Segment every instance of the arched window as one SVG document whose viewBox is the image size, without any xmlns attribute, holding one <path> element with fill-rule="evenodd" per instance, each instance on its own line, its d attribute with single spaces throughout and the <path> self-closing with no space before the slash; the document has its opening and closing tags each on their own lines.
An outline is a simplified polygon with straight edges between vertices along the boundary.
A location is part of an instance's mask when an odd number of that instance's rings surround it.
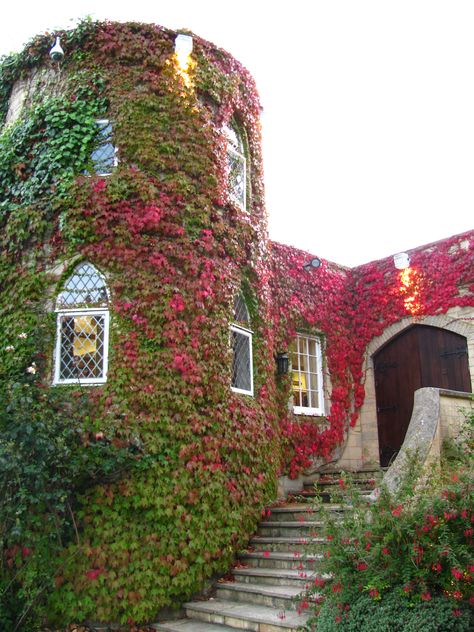
<svg viewBox="0 0 474 632">
<path fill-rule="evenodd" d="M 56 300 L 57 327 L 55 353 L 54 384 L 70 384 L 77 383 L 86 384 L 105 383 L 107 374 L 109 320 L 109 312 L 108 308 L 109 298 L 105 279 L 97 269 L 89 263 L 85 262 L 77 266 L 65 283 Z"/>
<path fill-rule="evenodd" d="M 233 353 L 231 387 L 233 391 L 253 396 L 253 367 L 252 344 L 252 332 L 249 327 L 250 325 L 250 320 L 247 308 L 244 299 L 240 293 L 236 298 L 234 305 L 234 321 L 231 327 L 231 341 Z"/>
<path fill-rule="evenodd" d="M 227 141 L 228 184 L 228 189 L 231 200 L 240 206 L 244 211 L 246 208 L 246 160 L 243 141 L 241 136 L 234 126 L 225 126 L 224 131 Z"/>
</svg>

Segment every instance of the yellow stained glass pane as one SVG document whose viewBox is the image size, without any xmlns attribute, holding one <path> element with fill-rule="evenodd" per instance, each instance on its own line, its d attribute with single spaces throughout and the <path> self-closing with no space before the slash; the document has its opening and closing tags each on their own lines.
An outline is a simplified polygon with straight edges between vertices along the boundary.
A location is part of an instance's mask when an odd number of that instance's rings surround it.
<svg viewBox="0 0 474 632">
<path fill-rule="evenodd" d="M 97 332 L 97 319 L 93 316 L 78 316 L 74 318 L 74 330 L 75 334 L 73 342 L 73 356 L 79 356 L 96 353 L 97 348 L 96 340 Z"/>
</svg>

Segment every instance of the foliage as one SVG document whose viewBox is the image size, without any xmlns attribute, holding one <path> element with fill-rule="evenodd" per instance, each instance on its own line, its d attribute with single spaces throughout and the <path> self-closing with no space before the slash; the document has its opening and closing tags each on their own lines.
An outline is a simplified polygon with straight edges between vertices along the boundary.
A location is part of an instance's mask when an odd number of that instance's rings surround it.
<svg viewBox="0 0 474 632">
<path fill-rule="evenodd" d="M 315 457 L 330 459 L 336 447 L 342 444 L 349 428 L 356 425 L 365 397 L 365 382 L 364 365 L 368 344 L 390 326 L 404 318 L 409 322 L 415 322 L 423 316 L 441 314 L 456 306 L 472 306 L 474 302 L 474 283 L 472 261 L 474 235 L 473 231 L 410 252 L 411 266 L 407 272 L 395 269 L 392 258 L 372 262 L 351 270 L 323 260 L 319 268 L 307 272 L 302 266 L 315 255 L 276 243 L 271 243 L 270 282 L 272 297 L 272 319 L 276 344 L 279 349 L 287 349 L 296 332 L 301 331 L 323 335 L 326 385 L 331 384 L 329 415 L 325 418 L 296 417 L 287 410 L 290 380 L 281 385 L 280 395 L 281 425 L 286 448 L 285 458 L 287 471 L 295 477 L 311 464 Z"/>
<path fill-rule="evenodd" d="M 357 595 L 351 603 L 349 610 L 338 609 L 336 615 L 333 607 L 329 604 L 323 606 L 319 615 L 314 629 L 318 632 L 335 632 L 342 630 L 349 632 L 408 632 L 467 632 L 473 628 L 474 622 L 472 609 L 464 605 L 453 607 L 452 603 L 442 595 L 435 595 L 430 601 L 423 602 L 414 606 L 407 597 L 401 596 L 396 590 L 386 593 L 381 601 L 376 601 L 366 594 Z"/>
<path fill-rule="evenodd" d="M 234 553 L 252 534 L 265 503 L 273 498 L 279 471 L 296 476 L 317 455 L 328 459 L 355 422 L 364 398 L 363 358 L 368 341 L 408 313 L 410 291 L 386 260 L 351 272 L 327 262 L 311 275 L 301 269 L 308 253 L 268 242 L 264 203 L 258 94 L 249 73 L 227 53 L 195 36 L 188 83 L 175 69 L 173 32 L 153 25 L 84 22 L 72 31 L 59 33 L 66 53 L 57 84 L 41 98 L 34 91 L 20 119 L 3 130 L 0 140 L 1 224 L 1 339 L 16 350 L 2 353 L 0 375 L 7 375 L 12 395 L 15 380 L 23 384 L 26 367 L 37 369 L 38 391 L 31 417 L 44 435 L 45 469 L 64 462 L 60 454 L 88 455 L 82 471 L 74 457 L 61 477 L 70 482 L 65 498 L 73 510 L 79 539 L 71 522 L 63 526 L 53 590 L 45 607 L 51 620 L 66 623 L 79 620 L 146 622 L 161 608 L 187 599 L 211 574 L 226 569 Z M 41 320 L 38 315 L 51 312 L 57 290 L 79 260 L 88 260 L 105 274 L 112 298 L 108 382 L 83 392 L 90 404 L 72 409 L 70 433 L 65 424 L 69 390 L 57 387 L 45 398 L 52 370 L 55 318 Z M 296 419 L 288 410 L 291 379 L 275 379 L 274 353 L 286 349 L 299 327 L 325 335 L 326 372 L 332 383 L 330 416 L 324 420 Z M 440 245 L 434 254 L 417 253 L 417 265 L 426 271 L 415 283 L 425 313 L 440 313 L 455 305 L 472 304 L 470 257 L 459 238 Z M 253 319 L 255 398 L 235 394 L 229 388 L 232 360 L 228 342 L 234 297 L 242 289 Z M 232 122 L 245 132 L 249 179 L 246 212 L 230 201 L 227 190 L 226 140 L 221 127 Z M 0 72 L 0 110 L 5 111 L 6 99 L 16 78 L 29 80 L 37 67 L 59 72 L 48 60 L 51 36 L 36 37 L 21 54 L 5 61 Z M 112 120 L 119 166 L 108 178 L 84 175 L 96 137 L 95 117 Z M 107 437 L 116 449 L 138 446 L 142 455 L 123 480 L 110 480 L 106 472 L 121 460 L 120 453 L 108 453 L 110 445 L 91 441 L 84 452 L 84 437 Z M 95 476 L 102 482 L 90 488 L 83 471 L 95 471 L 98 450 L 104 450 L 104 467 Z M 20 406 L 21 397 L 15 406 L 19 440 L 31 420 Z M 42 589 L 22 576 L 13 595 Z M 55 442 L 55 428 L 66 444 L 66 452 Z M 64 411 L 54 398 L 66 398 Z"/>
<path fill-rule="evenodd" d="M 371 503 L 359 495 L 345 479 L 341 479 L 340 501 L 350 501 L 350 510 L 338 519 L 328 514 L 327 549 L 324 555 L 323 570 L 333 576 L 333 581 L 324 587 L 324 620 L 347 619 L 347 625 L 354 625 L 361 617 L 358 605 L 365 603 L 365 596 L 391 613 L 397 602 L 410 624 L 414 625 L 418 615 L 409 613 L 411 608 L 418 612 L 420 604 L 437 599 L 440 603 L 434 609 L 457 611 L 468 607 L 474 600 L 472 579 L 474 571 L 472 552 L 474 511 L 472 470 L 468 468 L 453 473 L 450 477 L 434 483 L 435 477 L 431 477 L 431 486 L 420 488 L 414 493 L 414 479 L 405 487 L 406 493 L 393 499 L 383 487 L 377 502 Z M 354 615 L 351 610 L 356 603 Z"/>
<path fill-rule="evenodd" d="M 33 600 L 40 592 L 49 620 L 64 623 L 87 619 L 118 622 L 147 621 L 162 607 L 183 600 L 201 587 L 205 578 L 227 567 L 236 549 L 244 544 L 254 529 L 262 507 L 273 495 L 280 458 L 274 394 L 272 345 L 267 345 L 269 326 L 266 283 L 262 282 L 265 224 L 258 127 L 259 104 L 253 83 L 238 62 L 196 37 L 195 54 L 201 61 L 189 89 L 175 71 L 172 34 L 154 26 L 102 23 L 83 29 L 80 48 L 74 49 L 75 33 L 64 34 L 65 59 L 61 83 L 52 97 L 32 101 L 22 118 L 3 131 L 6 151 L 0 162 L 5 181 L 1 312 L 2 337 L 15 351 L 5 353 L 0 368 L 7 375 L 25 375 L 25 367 L 33 366 L 41 388 L 29 415 L 16 403 L 16 441 L 24 440 L 25 468 L 39 484 L 31 487 L 31 520 L 37 526 L 49 501 L 63 520 L 45 557 L 51 560 L 40 573 L 27 573 L 34 557 L 30 555 L 8 594 Z M 52 367 L 54 318 L 46 319 L 38 336 L 37 315 L 51 310 L 55 294 L 78 260 L 86 259 L 105 272 L 112 299 L 108 384 L 85 389 L 72 412 L 68 409 L 67 388 L 47 389 Z M 229 390 L 231 358 L 228 342 L 234 295 L 244 285 L 255 332 L 255 399 L 234 394 Z M 252 180 L 251 217 L 227 200 L 225 143 L 219 128 L 235 114 L 247 132 Z M 108 178 L 83 175 L 93 143 L 93 121 L 106 102 L 121 160 L 118 169 Z M 120 453 L 106 454 L 109 446 L 125 450 L 138 445 L 141 457 L 118 481 L 106 472 L 120 470 Z M 213 75 L 221 106 L 201 102 L 201 89 Z M 33 424 L 43 456 L 33 464 L 28 427 Z M 9 453 L 8 468 L 21 473 L 21 464 Z M 19 344 L 30 345 L 27 358 L 17 355 Z M 44 60 L 45 42 L 35 44 Z M 15 541 L 4 548 L 5 561 L 9 552 Z M 98 460 L 103 468 L 92 477 Z"/>
</svg>

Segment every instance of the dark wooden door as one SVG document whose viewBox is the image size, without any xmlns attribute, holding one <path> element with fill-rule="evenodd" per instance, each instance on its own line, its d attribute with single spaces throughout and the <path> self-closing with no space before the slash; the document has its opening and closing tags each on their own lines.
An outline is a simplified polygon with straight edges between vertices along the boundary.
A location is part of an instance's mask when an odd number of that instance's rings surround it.
<svg viewBox="0 0 474 632">
<path fill-rule="evenodd" d="M 388 343 L 374 355 L 374 364 L 380 461 L 382 466 L 387 466 L 399 450 L 404 440 L 413 409 L 414 393 L 418 388 L 429 386 L 467 392 L 471 391 L 466 338 L 456 333 L 430 326 L 416 325 L 404 331 Z"/>
</svg>

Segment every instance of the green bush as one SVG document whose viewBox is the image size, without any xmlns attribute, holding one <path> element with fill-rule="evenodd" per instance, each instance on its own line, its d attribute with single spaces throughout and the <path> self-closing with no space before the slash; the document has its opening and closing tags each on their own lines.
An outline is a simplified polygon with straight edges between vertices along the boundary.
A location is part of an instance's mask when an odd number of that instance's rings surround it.
<svg viewBox="0 0 474 632">
<path fill-rule="evenodd" d="M 406 597 L 402 596 L 398 591 L 394 590 L 386 593 L 381 600 L 375 600 L 365 593 L 360 594 L 350 605 L 349 609 L 333 607 L 332 603 L 323 606 L 315 624 L 313 628 L 316 632 L 334 632 L 338 630 L 349 632 L 465 632 L 474 629 L 474 619 L 473 612 L 465 605 L 455 608 L 451 600 L 439 595 L 426 602 L 413 606 Z"/>
<path fill-rule="evenodd" d="M 453 461 L 441 473 L 434 471 L 427 482 L 417 484 L 416 471 L 407 479 L 395 498 L 384 487 L 375 502 L 371 503 L 355 490 L 348 479 L 341 479 L 339 493 L 331 500 L 350 504 L 350 510 L 338 516 L 325 510 L 321 502 L 319 508 L 325 517 L 327 525 L 327 549 L 324 556 L 322 572 L 332 574 L 333 580 L 323 586 L 324 604 L 317 619 L 317 630 L 334 629 L 336 619 L 341 617 L 350 630 L 458 630 L 470 629 L 463 612 L 474 603 L 473 587 L 474 567 L 472 554 L 474 513 L 473 488 L 472 451 L 467 443 L 462 462 Z M 430 627 L 420 627 L 419 620 L 425 625 Z M 314 592 L 322 590 L 319 584 Z"/>
</svg>

